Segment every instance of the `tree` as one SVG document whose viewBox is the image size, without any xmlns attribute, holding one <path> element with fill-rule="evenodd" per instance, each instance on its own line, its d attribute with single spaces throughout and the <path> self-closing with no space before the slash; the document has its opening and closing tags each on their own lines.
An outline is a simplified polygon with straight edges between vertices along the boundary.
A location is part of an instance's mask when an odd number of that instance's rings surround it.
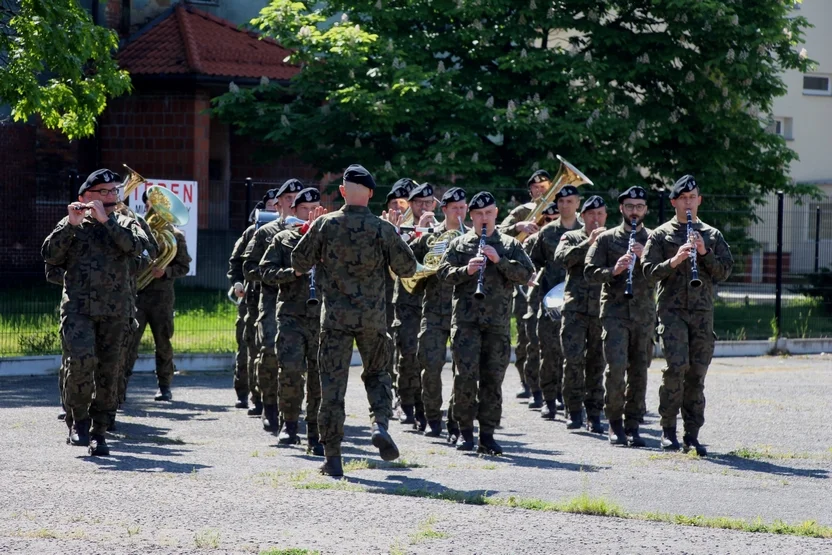
<svg viewBox="0 0 832 555">
<path fill-rule="evenodd" d="M 292 50 L 291 60 L 303 68 L 287 86 L 267 82 L 250 89 L 237 88 L 215 100 L 215 111 L 244 132 L 296 154 L 322 171 L 340 171 L 350 163 L 360 160 L 388 184 L 400 176 L 495 190 L 521 186 L 537 167 L 556 171 L 558 153 L 591 177 L 599 190 L 620 190 L 635 184 L 661 189 L 688 172 L 694 174 L 706 194 L 729 193 L 734 196 L 720 207 L 735 212 L 714 223 L 730 222 L 740 229 L 753 218 L 753 207 L 769 191 L 807 192 L 788 179 L 788 166 L 796 156 L 779 136 L 767 131 L 773 99 L 787 91 L 781 76 L 786 69 L 805 70 L 811 62 L 799 47 L 807 21 L 790 13 L 793 0 L 761 2 L 749 0 L 335 0 L 325 3 L 273 0 L 252 23 L 261 32 Z"/>
<path fill-rule="evenodd" d="M 89 15 L 76 0 L 0 0 L 0 103 L 10 104 L 14 121 L 24 121 L 34 115 L 39 115 L 46 127 L 60 130 L 71 139 L 94 134 L 96 117 L 104 110 L 108 98 L 119 96 L 130 89 L 130 81 L 128 73 L 119 69 L 112 55 L 118 45 L 117 35 L 111 30 L 94 25 Z"/>
</svg>

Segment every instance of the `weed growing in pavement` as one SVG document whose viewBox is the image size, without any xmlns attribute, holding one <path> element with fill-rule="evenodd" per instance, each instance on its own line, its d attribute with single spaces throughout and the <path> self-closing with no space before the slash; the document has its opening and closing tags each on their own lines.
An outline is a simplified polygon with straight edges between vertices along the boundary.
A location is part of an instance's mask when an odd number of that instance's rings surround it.
<svg viewBox="0 0 832 555">
<path fill-rule="evenodd" d="M 504 498 L 494 498 L 488 499 L 488 504 L 491 505 L 540 511 L 564 512 L 600 516 L 622 517 L 626 514 L 618 505 L 602 497 L 596 498 L 585 492 L 580 495 L 565 502 L 551 502 L 538 499 L 518 499 L 514 497 Z"/>
<path fill-rule="evenodd" d="M 487 500 L 485 494 L 480 494 L 453 490 L 449 490 L 438 492 L 434 492 L 424 489 L 413 489 L 402 486 L 393 490 L 371 490 L 371 492 L 413 497 L 443 500 L 464 504 L 483 505 L 487 504 Z"/>
<path fill-rule="evenodd" d="M 291 548 L 285 549 L 271 548 L 273 549 L 264 550 L 259 552 L 259 555 L 320 555 L 320 551 L 297 548 Z"/>
<path fill-rule="evenodd" d="M 218 548 L 220 543 L 220 535 L 219 531 L 211 529 L 205 529 L 195 533 L 194 540 L 196 547 L 201 548 Z"/>
<path fill-rule="evenodd" d="M 417 532 L 410 535 L 410 544 L 417 544 L 426 541 L 436 539 L 443 539 L 449 537 L 449 535 L 443 532 L 436 531 L 433 526 L 439 519 L 434 515 L 430 515 L 426 520 L 420 523 Z"/>
<path fill-rule="evenodd" d="M 353 459 L 346 461 L 343 465 L 343 472 L 351 472 L 361 470 L 373 469 L 377 468 L 377 464 L 368 460 L 369 459 L 360 458 L 362 459 Z"/>
<path fill-rule="evenodd" d="M 400 540 L 397 539 L 395 543 L 390 546 L 390 550 L 389 555 L 406 555 L 406 551 L 402 546 Z"/>
<path fill-rule="evenodd" d="M 815 521 L 807 521 L 794 525 L 777 520 L 772 523 L 765 523 L 760 517 L 750 522 L 743 519 L 724 517 L 712 517 L 677 515 L 658 513 L 631 514 L 625 517 L 649 521 L 670 523 L 680 525 L 735 530 L 758 533 L 766 533 L 821 538 L 832 538 L 832 527 L 821 526 Z"/>
<path fill-rule="evenodd" d="M 777 460 L 806 459 L 828 459 L 829 457 L 824 453 L 777 452 L 773 450 L 771 446 L 766 445 L 758 447 L 741 447 L 728 453 L 727 456 L 731 456 L 753 460 L 764 460 L 762 459 Z"/>
<path fill-rule="evenodd" d="M 256 450 L 252 452 L 250 456 L 254 458 L 260 457 L 259 456 L 259 452 L 260 451 Z"/>
<path fill-rule="evenodd" d="M 129 537 L 130 536 L 131 537 L 140 533 L 141 529 L 142 528 L 138 525 L 128 525 L 126 528 Z"/>
<path fill-rule="evenodd" d="M 311 481 L 293 484 L 296 489 L 319 490 L 333 490 L 357 492 L 365 492 L 367 491 L 365 487 L 360 485 L 351 483 L 346 480 L 331 480 L 327 481 L 321 480 L 315 480 Z"/>
</svg>

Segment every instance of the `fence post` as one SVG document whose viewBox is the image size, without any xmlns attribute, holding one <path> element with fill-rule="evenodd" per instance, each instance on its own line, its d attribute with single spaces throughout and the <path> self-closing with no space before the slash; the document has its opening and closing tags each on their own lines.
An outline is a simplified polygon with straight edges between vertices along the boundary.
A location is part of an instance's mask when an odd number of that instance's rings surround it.
<svg viewBox="0 0 832 555">
<path fill-rule="evenodd" d="M 248 220 L 251 209 L 251 196 L 253 183 L 252 178 L 248 177 L 245 179 L 246 195 L 244 221 L 243 229 L 245 230 L 249 224 Z"/>
<path fill-rule="evenodd" d="M 659 226 L 665 222 L 665 197 L 666 191 L 664 188 L 659 191 L 659 196 L 658 219 Z"/>
<path fill-rule="evenodd" d="M 821 208 L 819 205 L 816 209 L 816 224 L 815 228 L 816 234 L 815 242 L 814 263 L 814 273 L 819 273 L 819 250 L 820 238 L 821 212 Z"/>
<path fill-rule="evenodd" d="M 68 184 L 69 202 L 73 202 L 77 201 L 79 186 L 79 176 L 78 172 L 74 170 L 70 170 L 68 176 Z"/>
<path fill-rule="evenodd" d="M 777 191 L 777 219 L 776 258 L 776 287 L 775 310 L 776 331 L 777 335 L 776 339 L 778 339 L 782 332 L 782 294 L 783 260 L 784 196 L 783 191 Z"/>
</svg>

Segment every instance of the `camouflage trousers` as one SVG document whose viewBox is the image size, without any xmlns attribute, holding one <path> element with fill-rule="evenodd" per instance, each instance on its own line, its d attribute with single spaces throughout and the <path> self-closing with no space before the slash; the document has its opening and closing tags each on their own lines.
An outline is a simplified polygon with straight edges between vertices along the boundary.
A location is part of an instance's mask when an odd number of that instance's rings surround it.
<svg viewBox="0 0 832 555">
<path fill-rule="evenodd" d="M 248 347 L 245 338 L 245 331 L 246 325 L 245 320 L 247 309 L 245 302 L 241 302 L 237 308 L 237 316 L 235 322 L 235 336 L 237 347 L 235 359 L 233 385 L 238 398 L 243 400 L 248 396 L 249 390 L 248 367 Z"/>
<path fill-rule="evenodd" d="M 246 345 L 247 367 L 247 378 L 248 388 L 252 401 L 260 402 L 261 398 L 261 393 L 258 387 L 258 383 L 256 371 L 256 362 L 259 349 L 257 341 L 256 322 L 258 315 L 258 309 L 256 304 L 246 306 L 245 310 L 243 339 Z"/>
<path fill-rule="evenodd" d="M 560 338 L 561 334 L 561 319 L 553 320 L 545 314 L 537 320 L 537 335 L 540 347 L 539 384 L 545 401 L 554 401 L 562 393 L 563 381 L 563 368 L 564 364 Z"/>
<path fill-rule="evenodd" d="M 121 315 L 114 317 L 93 317 L 71 313 L 62 315 L 61 328 L 63 342 L 67 350 L 63 395 L 63 403 L 67 410 L 67 416 L 78 422 L 89 417 L 93 419 L 92 433 L 104 434 L 110 421 L 110 415 L 117 410 L 117 377 L 120 351 L 124 332 L 127 326 L 126 317 Z"/>
<path fill-rule="evenodd" d="M 261 308 L 256 323 L 256 333 L 257 355 L 255 362 L 255 370 L 257 378 L 257 386 L 264 405 L 276 405 L 278 401 L 278 370 L 279 366 L 275 346 L 275 340 L 277 333 L 276 302 L 261 303 Z"/>
<path fill-rule="evenodd" d="M 135 362 L 131 357 L 133 342 L 134 338 L 139 326 L 136 318 L 129 318 L 127 326 L 125 330 L 120 357 L 118 380 L 118 404 L 126 402 L 126 391 L 129 381 L 132 376 Z"/>
<path fill-rule="evenodd" d="M 390 377 L 389 368 L 392 363 L 392 338 L 383 330 L 370 330 L 357 332 L 329 329 L 322 329 L 320 333 L 320 344 L 318 352 L 318 365 L 321 383 L 321 404 L 318 416 L 318 422 L 321 442 L 325 445 L 325 456 L 340 456 L 344 433 L 345 411 L 345 398 L 348 382 L 353 341 L 356 343 L 363 365 L 362 377 L 370 408 L 371 421 L 387 427 L 392 416 L 392 383 Z"/>
<path fill-rule="evenodd" d="M 526 380 L 525 367 L 529 345 L 529 341 L 526 328 L 523 324 L 522 316 L 527 312 L 527 303 L 525 295 L 517 287 L 513 302 L 513 311 L 517 333 L 517 343 L 515 349 L 515 365 L 522 383 L 530 386 Z"/>
<path fill-rule="evenodd" d="M 407 305 L 395 305 L 397 323 L 396 328 L 396 345 L 398 349 L 398 370 L 397 393 L 403 405 L 414 405 L 421 406 L 421 371 L 418 356 L 418 339 L 421 316 L 420 308 Z"/>
<path fill-rule="evenodd" d="M 276 341 L 277 356 L 280 361 L 278 379 L 278 400 L 279 410 L 284 421 L 296 422 L 299 418 L 304 395 L 304 385 L 306 389 L 306 421 L 309 425 L 316 424 L 321 400 L 321 388 L 317 362 L 319 342 L 320 320 L 315 318 L 280 316 Z"/>
<path fill-rule="evenodd" d="M 605 366 L 601 336 L 602 331 L 599 317 L 575 312 L 563 312 L 560 335 L 563 354 L 565 361 L 563 384 L 564 402 L 568 412 L 579 412 L 585 405 L 588 417 L 601 415 L 604 400 L 603 375 Z"/>
<path fill-rule="evenodd" d="M 518 332 L 521 327 L 524 329 L 527 340 L 526 353 L 526 359 L 524 367 L 524 372 L 525 382 L 533 393 L 541 391 L 540 384 L 540 348 L 537 330 L 538 322 L 537 316 L 527 314 L 518 322 Z"/>
<path fill-rule="evenodd" d="M 680 407 L 686 433 L 696 434 L 704 424 L 705 397 L 704 392 L 705 377 L 714 352 L 713 311 L 702 311 L 666 310 L 659 313 L 659 334 L 667 365 L 662 372 L 662 384 L 659 389 L 659 411 L 662 427 L 675 427 Z"/>
<path fill-rule="evenodd" d="M 425 314 L 422 319 L 418 339 L 418 347 L 419 361 L 422 369 L 421 380 L 422 390 L 421 394 L 427 420 L 432 421 L 439 421 L 442 417 L 442 384 L 441 373 L 446 361 L 447 346 L 450 335 L 450 316 L 445 316 L 430 314 Z"/>
<path fill-rule="evenodd" d="M 601 320 L 603 330 L 602 335 L 604 357 L 607 362 L 605 378 L 604 412 L 609 421 L 624 419 L 625 429 L 637 428 L 646 411 L 646 396 L 649 366 L 651 361 L 653 322 L 642 322 L 612 317 L 606 317 Z"/>
<path fill-rule="evenodd" d="M 480 433 L 493 433 L 500 423 L 502 411 L 502 385 L 510 357 L 510 335 L 506 333 L 494 333 L 489 327 L 469 326 L 458 326 L 451 331 L 451 347 L 456 368 L 453 384 L 452 409 L 453 415 L 461 430 L 473 430 L 475 418 L 479 423 Z"/>
<path fill-rule="evenodd" d="M 173 349 L 171 342 L 174 332 L 174 294 L 172 289 L 168 290 L 153 290 L 140 293 L 136 300 L 136 319 L 138 323 L 138 327 L 133 336 L 127 365 L 132 375 L 132 369 L 138 357 L 139 348 L 145 329 L 149 325 L 154 339 L 155 349 L 156 374 L 159 387 L 170 387 L 174 372 Z"/>
</svg>

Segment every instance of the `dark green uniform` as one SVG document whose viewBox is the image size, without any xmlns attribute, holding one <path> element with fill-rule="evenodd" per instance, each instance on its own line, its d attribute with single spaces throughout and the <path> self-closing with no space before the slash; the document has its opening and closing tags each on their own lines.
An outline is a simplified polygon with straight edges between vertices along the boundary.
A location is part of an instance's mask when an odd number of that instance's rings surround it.
<svg viewBox="0 0 832 555">
<path fill-rule="evenodd" d="M 603 350 L 606 362 L 604 408 L 608 421 L 624 420 L 625 429 L 637 428 L 646 410 L 647 372 L 652 358 L 653 344 L 652 340 L 655 321 L 655 287 L 643 275 L 640 259 L 636 261 L 633 270 L 633 298 L 627 299 L 625 295 L 628 270 L 614 277 L 613 271 L 617 261 L 629 251 L 630 230 L 623 223 L 617 227 L 600 234 L 588 252 L 584 274 L 589 285 L 601 285 L 600 313 L 601 317 Z M 635 233 L 635 241 L 643 246 L 651 230 L 643 228 Z"/>
<path fill-rule="evenodd" d="M 422 293 L 409 293 L 402 285 L 400 280 L 396 280 L 393 299 L 395 318 L 393 325 L 395 332 L 395 340 L 398 353 L 397 369 L 398 375 L 397 392 L 403 406 L 415 406 L 418 413 L 422 411 L 422 399 L 421 371 L 418 356 L 418 340 L 422 306 Z"/>
<path fill-rule="evenodd" d="M 322 390 L 322 400 L 318 421 L 326 457 L 340 456 L 345 416 L 344 401 L 347 386 L 353 342 L 357 345 L 364 367 L 362 376 L 369 401 L 372 421 L 386 427 L 392 414 L 392 398 L 390 372 L 392 361 L 392 341 L 387 333 L 384 282 L 388 267 L 399 276 L 406 277 L 415 273 L 416 260 L 407 244 L 399 237 L 395 227 L 375 216 L 365 207 L 346 205 L 339 210 L 316 219 L 292 253 L 292 266 L 300 273 L 306 273 L 315 265 L 317 282 L 322 298 L 320 343 L 318 361 Z"/>
<path fill-rule="evenodd" d="M 250 393 L 252 400 L 261 400 L 257 388 L 254 363 L 256 352 L 254 341 L 254 321 L 256 317 L 256 310 L 259 299 L 259 283 L 246 281 L 242 265 L 243 261 L 242 256 L 255 231 L 255 225 L 250 225 L 235 243 L 229 262 L 228 276 L 232 288 L 236 282 L 244 285 L 245 294 L 238 306 L 237 317 L 235 323 L 237 350 L 235 359 L 234 386 L 238 399 L 244 399 Z M 251 306 L 254 315 L 249 325 L 246 321 Z"/>
<path fill-rule="evenodd" d="M 63 283 L 65 270 L 62 267 L 53 265 L 47 263 L 45 266 L 45 277 L 47 282 L 63 287 Z M 59 336 L 61 340 L 61 364 L 59 368 L 58 377 L 59 392 L 61 396 L 63 400 L 64 379 L 65 375 L 65 368 L 67 353 L 66 347 L 63 343 L 63 335 L 59 324 Z"/>
<path fill-rule="evenodd" d="M 698 256 L 698 270 L 702 285 L 698 288 L 691 288 L 691 263 L 688 259 L 675 268 L 670 267 L 670 260 L 688 240 L 685 222 L 681 222 L 675 217 L 653 231 L 646 244 L 643 263 L 644 276 L 658 283 L 658 302 L 659 334 L 667 366 L 663 371 L 659 397 L 659 410 L 662 428 L 675 428 L 680 407 L 686 433 L 696 438 L 704 422 L 705 397 L 704 392 L 704 381 L 713 353 L 714 346 L 713 317 L 715 284 L 729 278 L 733 264 L 733 259 L 728 245 L 719 231 L 701 222 L 694 224 L 693 229 L 701 235 L 708 253 Z"/>
<path fill-rule="evenodd" d="M 495 230 L 485 242 L 496 250 L 501 260 L 496 264 L 487 261 L 484 273 L 485 299 L 474 299 L 479 274 L 468 275 L 467 263 L 478 254 L 480 237 L 475 231 L 469 230 L 466 234 L 452 241 L 442 261 L 438 274 L 441 279 L 454 286 L 451 331 L 451 347 L 456 368 L 453 387 L 453 403 L 451 410 L 462 431 L 473 430 L 475 418 L 479 421 L 480 435 L 492 434 L 499 425 L 502 412 L 502 384 L 510 355 L 510 325 L 512 296 L 516 285 L 527 283 L 535 269 L 518 241 Z"/>
</svg>

